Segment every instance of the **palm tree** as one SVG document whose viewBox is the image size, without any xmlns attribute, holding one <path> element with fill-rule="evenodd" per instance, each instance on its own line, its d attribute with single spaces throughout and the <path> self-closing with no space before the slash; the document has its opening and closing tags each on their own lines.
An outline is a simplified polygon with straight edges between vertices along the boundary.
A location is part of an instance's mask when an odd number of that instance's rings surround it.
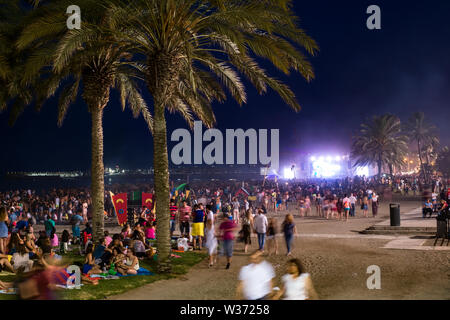
<svg viewBox="0 0 450 320">
<path fill-rule="evenodd" d="M 142 96 L 135 79 L 139 79 L 134 71 L 128 67 L 126 61 L 131 59 L 132 55 L 115 45 L 109 36 L 99 31 L 99 27 L 107 23 L 105 13 L 97 0 L 86 0 L 78 1 L 77 5 L 83 10 L 83 22 L 91 26 L 88 33 L 77 30 L 68 30 L 66 26 L 66 9 L 72 1 L 59 0 L 36 10 L 32 21 L 23 31 L 17 42 L 17 48 L 21 50 L 32 48 L 33 53 L 28 59 L 22 75 L 22 83 L 28 83 L 38 78 L 45 84 L 44 98 L 47 99 L 56 94 L 58 89 L 63 88 L 59 91 L 58 123 L 61 127 L 69 107 L 77 98 L 83 84 L 82 97 L 87 106 L 91 117 L 92 156 L 91 173 L 91 196 L 93 208 L 93 238 L 98 239 L 104 236 L 104 195 L 103 132 L 103 113 L 110 99 L 110 90 L 115 87 L 120 92 L 122 108 L 129 106 L 135 118 L 142 114 L 149 128 L 152 128 L 152 117 Z M 41 76 L 46 72 L 48 77 Z"/>
<path fill-rule="evenodd" d="M 378 169 L 378 177 L 381 178 L 382 169 L 384 165 L 395 165 L 400 166 L 408 150 L 407 143 L 409 138 L 401 133 L 401 123 L 399 118 L 391 114 L 387 114 L 382 116 L 374 116 L 370 122 L 361 124 L 359 134 L 353 138 L 352 151 L 352 157 L 356 158 L 355 166 L 377 165 Z"/>
<path fill-rule="evenodd" d="M 26 106 L 30 104 L 33 99 L 34 93 L 36 93 L 35 89 L 32 85 L 23 86 L 20 80 L 20 76 L 23 72 L 24 62 L 27 56 L 28 52 L 17 53 L 14 49 L 14 44 L 18 35 L 26 23 L 27 12 L 20 6 L 20 0 L 11 0 L 4 4 L 0 5 L 0 112 L 5 111 L 9 106 L 9 126 L 13 125 Z"/>
<path fill-rule="evenodd" d="M 422 171 L 424 176 L 425 182 L 428 182 L 428 174 L 424 164 L 423 157 L 424 153 L 427 160 L 427 168 L 429 164 L 429 155 L 428 155 L 430 148 L 436 148 L 439 142 L 437 131 L 436 127 L 428 122 L 423 112 L 415 112 L 409 119 L 405 126 L 405 131 L 410 135 L 411 139 L 417 141 L 417 150 Z"/>
<path fill-rule="evenodd" d="M 285 84 L 270 76 L 259 65 L 255 57 L 265 58 L 286 75 L 292 70 L 297 71 L 308 81 L 314 78 L 313 69 L 306 56 L 298 47 L 303 48 L 307 54 L 315 55 L 318 50 L 316 42 L 297 26 L 298 19 L 292 9 L 292 1 L 288 0 L 279 1 L 265 0 L 244 1 L 232 0 L 138 0 L 108 6 L 111 30 L 118 42 L 128 48 L 132 47 L 134 52 L 142 56 L 143 60 L 135 66 L 146 80 L 147 87 L 153 98 L 154 116 L 153 140 L 154 144 L 154 169 L 156 198 L 158 203 L 156 210 L 158 222 L 157 236 L 158 256 L 158 268 L 160 272 L 170 272 L 169 195 L 169 181 L 166 120 L 165 111 L 179 112 L 192 127 L 194 116 L 199 118 L 208 127 L 212 127 L 216 121 L 211 105 L 213 101 L 223 102 L 227 96 L 222 88 L 226 88 L 239 105 L 247 103 L 246 89 L 238 73 L 242 73 L 260 94 L 264 94 L 269 87 L 279 94 L 286 103 L 296 111 L 301 110 L 294 94 Z"/>
</svg>

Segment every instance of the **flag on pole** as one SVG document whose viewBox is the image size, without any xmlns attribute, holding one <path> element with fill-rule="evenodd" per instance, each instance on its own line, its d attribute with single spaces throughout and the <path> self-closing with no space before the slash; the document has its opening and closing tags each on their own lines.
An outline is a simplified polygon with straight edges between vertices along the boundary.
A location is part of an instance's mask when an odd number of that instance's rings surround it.
<svg viewBox="0 0 450 320">
<path fill-rule="evenodd" d="M 153 194 L 151 193 L 144 193 L 143 191 L 142 196 L 142 205 L 143 207 L 147 207 L 150 210 L 154 209 L 153 208 L 153 202 L 154 204 L 153 198 Z"/>
<path fill-rule="evenodd" d="M 127 193 L 122 193 L 115 195 L 111 192 L 110 191 L 112 201 L 116 214 L 118 220 L 118 224 L 121 225 L 125 224 L 127 221 Z"/>
</svg>

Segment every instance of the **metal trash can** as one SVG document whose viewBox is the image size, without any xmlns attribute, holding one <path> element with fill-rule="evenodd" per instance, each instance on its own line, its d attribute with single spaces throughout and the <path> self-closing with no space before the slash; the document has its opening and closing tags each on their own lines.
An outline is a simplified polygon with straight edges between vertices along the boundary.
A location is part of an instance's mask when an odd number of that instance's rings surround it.
<svg viewBox="0 0 450 320">
<path fill-rule="evenodd" d="M 390 226 L 400 226 L 400 204 L 390 204 Z"/>
<path fill-rule="evenodd" d="M 449 219 L 448 214 L 444 213 L 440 213 L 436 218 L 437 222 L 437 229 L 436 238 L 449 238 L 449 231 L 450 233 L 449 226 Z"/>
</svg>

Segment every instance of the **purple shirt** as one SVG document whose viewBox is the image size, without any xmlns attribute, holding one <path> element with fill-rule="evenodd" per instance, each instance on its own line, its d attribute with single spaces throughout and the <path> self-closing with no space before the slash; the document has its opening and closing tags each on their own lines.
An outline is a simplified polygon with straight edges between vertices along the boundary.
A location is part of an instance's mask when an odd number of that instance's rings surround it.
<svg viewBox="0 0 450 320">
<path fill-rule="evenodd" d="M 229 220 L 228 221 L 224 221 L 220 226 L 220 230 L 223 230 L 223 240 L 233 240 L 234 238 L 234 230 L 237 226 L 236 225 L 233 221 Z"/>
</svg>

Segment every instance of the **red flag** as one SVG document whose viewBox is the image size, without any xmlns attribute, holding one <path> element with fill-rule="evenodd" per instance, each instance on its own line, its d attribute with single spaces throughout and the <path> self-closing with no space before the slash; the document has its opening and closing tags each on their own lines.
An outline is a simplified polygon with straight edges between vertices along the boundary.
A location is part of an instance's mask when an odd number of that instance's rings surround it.
<svg viewBox="0 0 450 320">
<path fill-rule="evenodd" d="M 119 225 L 124 225 L 127 221 L 127 193 L 123 193 L 115 195 L 112 196 L 112 200 L 116 213 L 118 220 Z"/>
<path fill-rule="evenodd" d="M 143 207 L 147 207 L 150 211 L 151 209 L 152 211 L 154 202 L 153 198 L 153 194 L 151 193 L 144 193 L 143 191 L 142 196 L 142 205 Z"/>
</svg>

